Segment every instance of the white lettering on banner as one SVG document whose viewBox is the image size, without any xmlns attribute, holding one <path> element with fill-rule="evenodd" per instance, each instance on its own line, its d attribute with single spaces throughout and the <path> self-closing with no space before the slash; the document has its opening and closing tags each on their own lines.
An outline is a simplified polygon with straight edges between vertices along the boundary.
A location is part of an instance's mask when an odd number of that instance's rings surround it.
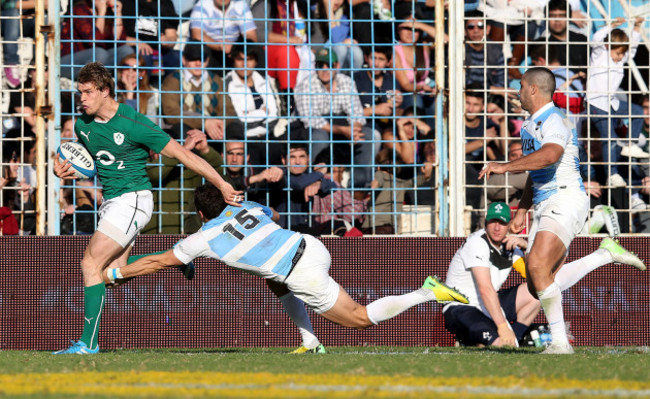
<svg viewBox="0 0 650 399">
<path fill-rule="evenodd" d="M 173 284 L 164 279 L 154 284 L 138 284 L 131 283 L 116 289 L 107 289 L 105 305 L 107 311 L 121 313 L 146 312 L 144 313 L 207 312 L 230 311 L 234 308 L 241 308 L 252 314 L 282 313 L 282 308 L 277 298 L 261 286 L 251 286 L 243 289 L 236 285 L 225 286 L 218 284 L 193 285 Z M 563 293 L 563 305 L 569 311 L 587 313 L 596 311 L 617 312 L 642 311 L 639 306 L 648 308 L 639 298 L 643 298 L 645 291 L 639 287 L 626 290 L 622 282 L 613 286 L 583 287 L 572 288 Z M 41 311 L 48 312 L 55 308 L 67 307 L 72 312 L 83 313 L 83 287 L 51 286 L 39 292 Z M 414 289 L 408 287 L 387 288 L 377 290 L 360 287 L 346 287 L 346 291 L 359 303 L 366 304 L 385 296 L 406 294 Z M 413 308 L 414 312 L 436 312 L 442 306 L 434 301 L 430 301 Z M 8 297 L 0 291 L 0 306 L 4 304 L 4 300 Z"/>
<path fill-rule="evenodd" d="M 614 311 L 622 310 L 623 311 L 629 311 L 630 307 L 623 290 L 619 283 L 614 288 L 612 294 L 612 298 L 609 304 L 609 310 Z"/>
<path fill-rule="evenodd" d="M 83 313 L 84 307 L 84 293 L 83 295 L 84 287 L 69 287 L 67 291 L 63 297 L 64 305 L 68 307 L 72 312 L 79 312 Z"/>
<path fill-rule="evenodd" d="M 566 308 L 572 311 L 583 312 L 589 312 L 595 310 L 622 311 L 631 311 L 630 299 L 638 298 L 641 294 L 638 289 L 626 292 L 620 283 L 612 287 L 599 286 L 594 289 L 587 287 L 573 288 L 563 292 L 563 303 Z"/>
<path fill-rule="evenodd" d="M 59 303 L 61 296 L 60 289 L 56 288 L 50 288 L 46 291 L 45 291 L 42 297 L 42 307 L 57 307 Z"/>
</svg>

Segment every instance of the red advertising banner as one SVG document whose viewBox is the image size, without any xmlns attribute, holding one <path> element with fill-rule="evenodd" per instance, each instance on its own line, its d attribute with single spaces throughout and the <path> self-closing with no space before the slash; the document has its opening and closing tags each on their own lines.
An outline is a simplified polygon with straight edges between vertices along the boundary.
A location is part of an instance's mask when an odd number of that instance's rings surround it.
<svg viewBox="0 0 650 399">
<path fill-rule="evenodd" d="M 244 274 L 214 260 L 198 259 L 195 280 L 188 281 L 175 269 L 137 279 L 114 289 L 108 289 L 99 342 L 101 349 L 159 347 L 299 346 L 301 337 L 282 309 L 280 302 L 269 290 L 262 279 Z M 48 237 L 14 237 L 2 236 L 0 243 L 0 349 L 54 350 L 65 347 L 70 339 L 79 339 L 83 320 L 83 292 L 80 262 L 89 237 L 76 236 Z M 399 295 L 419 288 L 428 274 L 445 277 L 449 262 L 463 238 L 323 238 L 332 255 L 331 275 L 359 302 L 365 304 L 387 295 Z M 594 272 L 564 294 L 565 315 L 578 345 L 650 345 L 650 323 L 649 274 L 627 266 L 607 265 Z M 440 305 L 428 303 L 416 307 L 393 319 L 363 331 L 347 329 L 335 325 L 310 312 L 316 333 L 325 345 L 449 346 L 454 344 L 454 338 L 445 330 Z M 152 252 L 169 249 L 181 236 L 139 236 L 132 254 Z M 650 238 L 621 238 L 621 243 L 650 264 Z M 600 239 L 579 237 L 571 247 L 569 262 L 596 250 Z M 514 272 L 505 287 L 524 281 Z"/>
</svg>

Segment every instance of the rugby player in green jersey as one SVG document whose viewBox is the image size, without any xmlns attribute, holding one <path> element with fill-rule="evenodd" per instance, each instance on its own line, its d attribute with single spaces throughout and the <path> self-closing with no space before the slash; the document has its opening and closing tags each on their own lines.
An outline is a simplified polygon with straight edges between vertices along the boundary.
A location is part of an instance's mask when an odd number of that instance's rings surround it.
<svg viewBox="0 0 650 399">
<path fill-rule="evenodd" d="M 84 145 L 95 159 L 99 178 L 103 186 L 104 200 L 99 210 L 99 224 L 85 251 L 81 264 L 84 280 L 84 296 L 85 318 L 82 336 L 68 348 L 53 353 L 58 354 L 94 354 L 99 352 L 98 331 L 105 299 L 105 285 L 101 276 L 104 269 L 125 266 L 133 243 L 140 230 L 149 222 L 153 209 L 152 187 L 145 170 L 150 149 L 167 157 L 176 159 L 211 183 L 218 187 L 228 204 L 237 206 L 244 197 L 229 184 L 204 160 L 182 146 L 146 117 L 128 106 L 117 102 L 114 98 L 114 80 L 109 71 L 100 63 L 93 62 L 83 66 L 78 75 L 78 88 L 83 113 L 75 124 L 75 132 L 80 143 Z M 55 157 L 54 174 L 63 180 L 74 178 L 69 161 L 61 162 Z"/>
</svg>

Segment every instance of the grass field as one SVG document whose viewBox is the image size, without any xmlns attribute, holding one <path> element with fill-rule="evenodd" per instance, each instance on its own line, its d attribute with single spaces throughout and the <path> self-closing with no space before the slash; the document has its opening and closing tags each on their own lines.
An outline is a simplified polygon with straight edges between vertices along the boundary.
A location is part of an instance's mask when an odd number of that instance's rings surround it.
<svg viewBox="0 0 650 399">
<path fill-rule="evenodd" d="M 204 350 L 170 349 L 105 351 L 95 356 L 53 356 L 46 352 L 12 351 L 0 352 L 0 397 L 45 397 L 49 398 L 118 397 L 323 398 L 378 397 L 495 398 L 650 397 L 650 349 L 646 347 L 634 348 L 578 348 L 574 356 L 541 356 L 534 349 L 506 350 L 486 350 L 462 348 L 348 347 L 330 347 L 325 355 L 289 355 L 287 348 L 224 348 Z"/>
</svg>

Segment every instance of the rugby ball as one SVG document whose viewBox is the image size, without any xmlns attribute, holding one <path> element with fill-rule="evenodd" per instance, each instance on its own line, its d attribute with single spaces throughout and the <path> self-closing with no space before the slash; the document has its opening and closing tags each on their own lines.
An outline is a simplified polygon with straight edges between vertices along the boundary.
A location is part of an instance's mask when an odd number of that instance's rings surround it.
<svg viewBox="0 0 650 399">
<path fill-rule="evenodd" d="M 97 173 L 96 166 L 92 156 L 91 155 L 84 146 L 77 142 L 68 141 L 61 144 L 57 151 L 59 156 L 64 161 L 68 159 L 74 170 L 74 174 L 77 178 L 86 179 L 94 177 Z"/>
</svg>

